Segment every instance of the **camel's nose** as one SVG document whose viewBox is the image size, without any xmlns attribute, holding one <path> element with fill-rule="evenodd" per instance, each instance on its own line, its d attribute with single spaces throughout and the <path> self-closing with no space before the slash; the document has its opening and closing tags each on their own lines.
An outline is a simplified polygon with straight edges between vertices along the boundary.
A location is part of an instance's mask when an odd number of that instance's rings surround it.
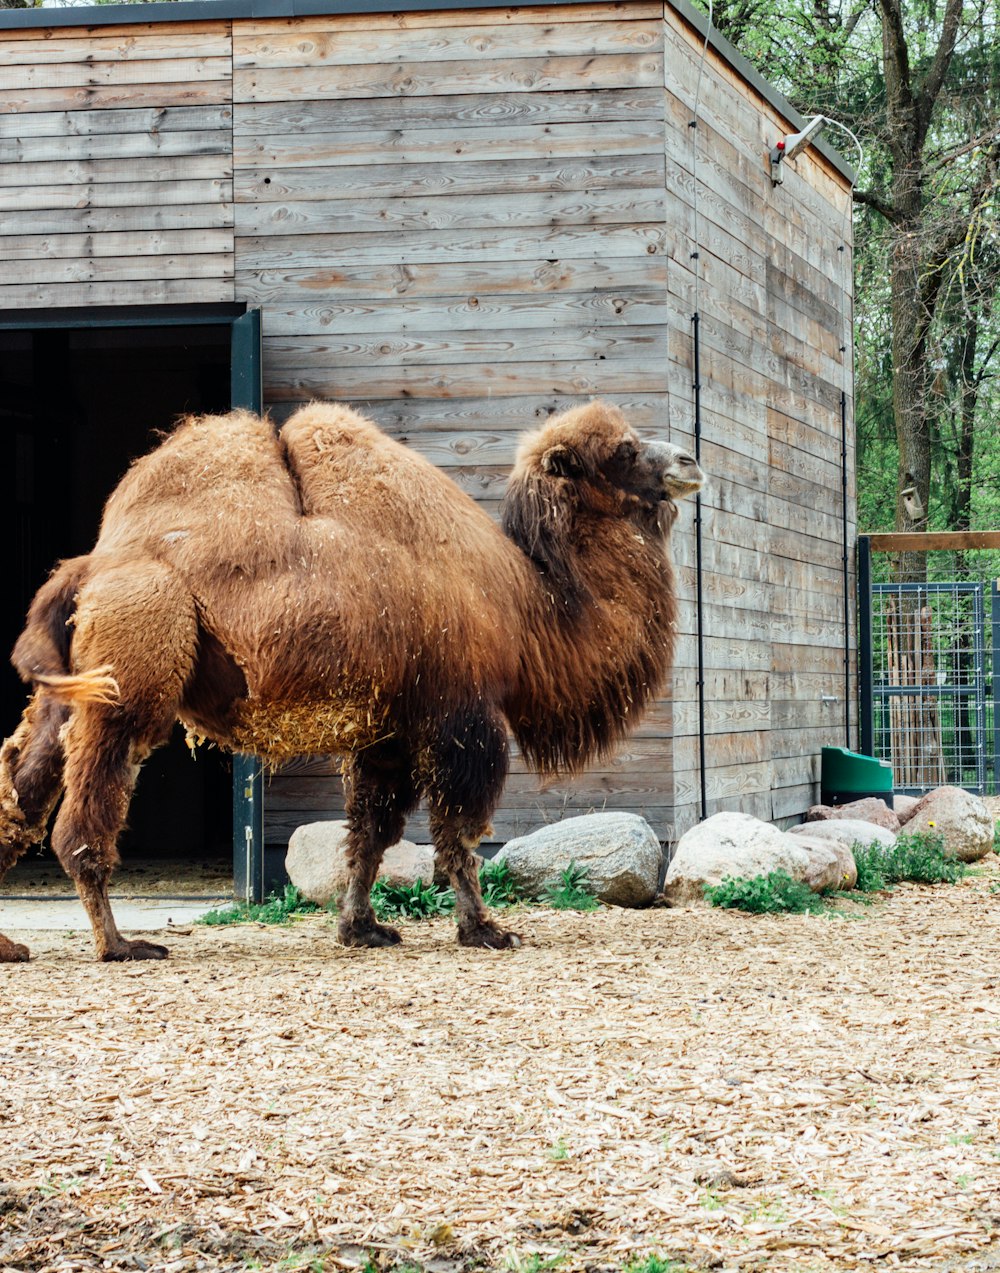
<svg viewBox="0 0 1000 1273">
<path fill-rule="evenodd" d="M 672 444 L 659 442 L 647 443 L 646 451 L 649 459 L 659 470 L 666 490 L 672 498 L 682 498 L 696 493 L 703 485 L 707 477 L 697 462 L 688 452 Z"/>
</svg>

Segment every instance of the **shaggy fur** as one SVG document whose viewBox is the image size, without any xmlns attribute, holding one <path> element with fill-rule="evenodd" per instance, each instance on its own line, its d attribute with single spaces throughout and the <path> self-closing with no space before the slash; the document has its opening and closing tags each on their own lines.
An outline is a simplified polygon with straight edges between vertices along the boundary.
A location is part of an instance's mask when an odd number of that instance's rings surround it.
<svg viewBox="0 0 1000 1273">
<path fill-rule="evenodd" d="M 542 771 L 577 771 L 620 741 L 662 684 L 671 660 L 675 595 L 665 541 L 680 497 L 699 488 L 703 475 L 690 457 L 667 444 L 641 443 L 616 408 L 597 403 L 566 412 L 523 441 L 503 506 L 503 532 L 440 471 L 344 406 L 313 404 L 297 412 L 280 431 L 248 412 L 186 420 L 157 450 L 135 463 L 109 499 L 94 552 L 62 564 L 36 596 L 12 659 L 34 694 L 19 728 L 0 751 L 0 873 L 41 836 L 61 794 L 51 844 L 84 899 L 101 959 L 162 958 L 163 947 L 119 935 L 106 891 L 139 764 L 180 719 L 192 733 L 277 765 L 297 755 L 339 753 L 345 757 L 350 881 L 341 905 L 340 937 L 350 945 L 392 945 L 400 935 L 375 921 L 368 894 L 385 849 L 400 837 L 407 814 L 426 797 L 437 858 L 456 891 L 460 943 L 500 948 L 519 942 L 492 922 L 480 898 L 473 851 L 487 828 L 507 774 L 507 728 Z M 25 949 L 0 938 L 0 961 L 27 958 Z"/>
</svg>

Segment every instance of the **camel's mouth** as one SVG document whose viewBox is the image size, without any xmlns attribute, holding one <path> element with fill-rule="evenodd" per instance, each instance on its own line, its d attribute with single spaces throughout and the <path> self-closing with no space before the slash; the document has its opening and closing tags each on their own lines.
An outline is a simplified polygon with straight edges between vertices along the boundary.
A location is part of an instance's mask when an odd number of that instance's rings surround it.
<svg viewBox="0 0 1000 1273">
<path fill-rule="evenodd" d="M 660 498 L 676 500 L 692 496 L 699 492 L 705 484 L 706 476 L 698 463 L 691 457 L 683 453 L 674 459 L 663 475 L 664 490 Z"/>
</svg>

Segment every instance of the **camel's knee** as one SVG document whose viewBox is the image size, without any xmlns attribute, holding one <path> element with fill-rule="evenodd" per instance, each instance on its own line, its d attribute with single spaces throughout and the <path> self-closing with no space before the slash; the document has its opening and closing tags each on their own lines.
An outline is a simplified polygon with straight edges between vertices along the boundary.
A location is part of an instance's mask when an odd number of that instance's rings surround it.
<svg viewBox="0 0 1000 1273">
<path fill-rule="evenodd" d="M 76 880 L 83 877 L 104 878 L 117 863 L 117 839 L 126 818 L 139 767 L 136 758 L 136 744 L 128 721 L 111 709 L 90 707 L 75 711 L 63 733 L 65 752 L 65 794 L 54 825 L 51 838 L 52 847 L 67 873 Z"/>
<path fill-rule="evenodd" d="M 502 792 L 508 770 L 509 755 L 506 728 L 502 719 L 478 705 L 465 711 L 456 712 L 446 717 L 437 730 L 437 738 L 430 750 L 430 763 L 426 781 L 427 795 L 432 809 L 444 820 L 454 820 L 461 825 L 461 834 L 472 841 L 472 848 L 483 835 Z"/>
<path fill-rule="evenodd" d="M 419 792 L 415 783 L 412 765 L 408 751 L 393 742 L 386 742 L 356 755 L 345 765 L 344 776 L 347 814 L 350 830 L 347 852 L 349 866 L 377 853 L 379 859 L 386 848 L 396 843 L 402 837 L 406 818 L 419 801 Z"/>
<path fill-rule="evenodd" d="M 0 874 L 30 845 L 43 840 L 48 820 L 62 788 L 63 760 L 59 731 L 68 713 L 63 705 L 45 693 L 36 693 L 25 711 L 17 730 L 0 748 Z"/>
</svg>

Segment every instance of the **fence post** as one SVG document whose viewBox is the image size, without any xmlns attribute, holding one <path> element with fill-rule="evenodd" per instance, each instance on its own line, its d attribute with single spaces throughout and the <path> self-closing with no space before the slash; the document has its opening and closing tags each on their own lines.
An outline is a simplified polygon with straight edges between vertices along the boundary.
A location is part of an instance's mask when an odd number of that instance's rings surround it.
<svg viewBox="0 0 1000 1273">
<path fill-rule="evenodd" d="M 870 536 L 860 535 L 858 539 L 858 607 L 859 629 L 858 668 L 859 700 L 860 749 L 862 754 L 873 756 L 874 730 L 873 678 L 872 655 L 872 632 L 871 551 Z"/>
<path fill-rule="evenodd" d="M 1000 580 L 994 579 L 990 585 L 990 615 L 992 622 L 992 639 L 990 643 L 990 678 L 994 692 L 994 795 L 1000 797 L 1000 669 L 996 665 L 997 658 L 1000 658 Z"/>
</svg>

